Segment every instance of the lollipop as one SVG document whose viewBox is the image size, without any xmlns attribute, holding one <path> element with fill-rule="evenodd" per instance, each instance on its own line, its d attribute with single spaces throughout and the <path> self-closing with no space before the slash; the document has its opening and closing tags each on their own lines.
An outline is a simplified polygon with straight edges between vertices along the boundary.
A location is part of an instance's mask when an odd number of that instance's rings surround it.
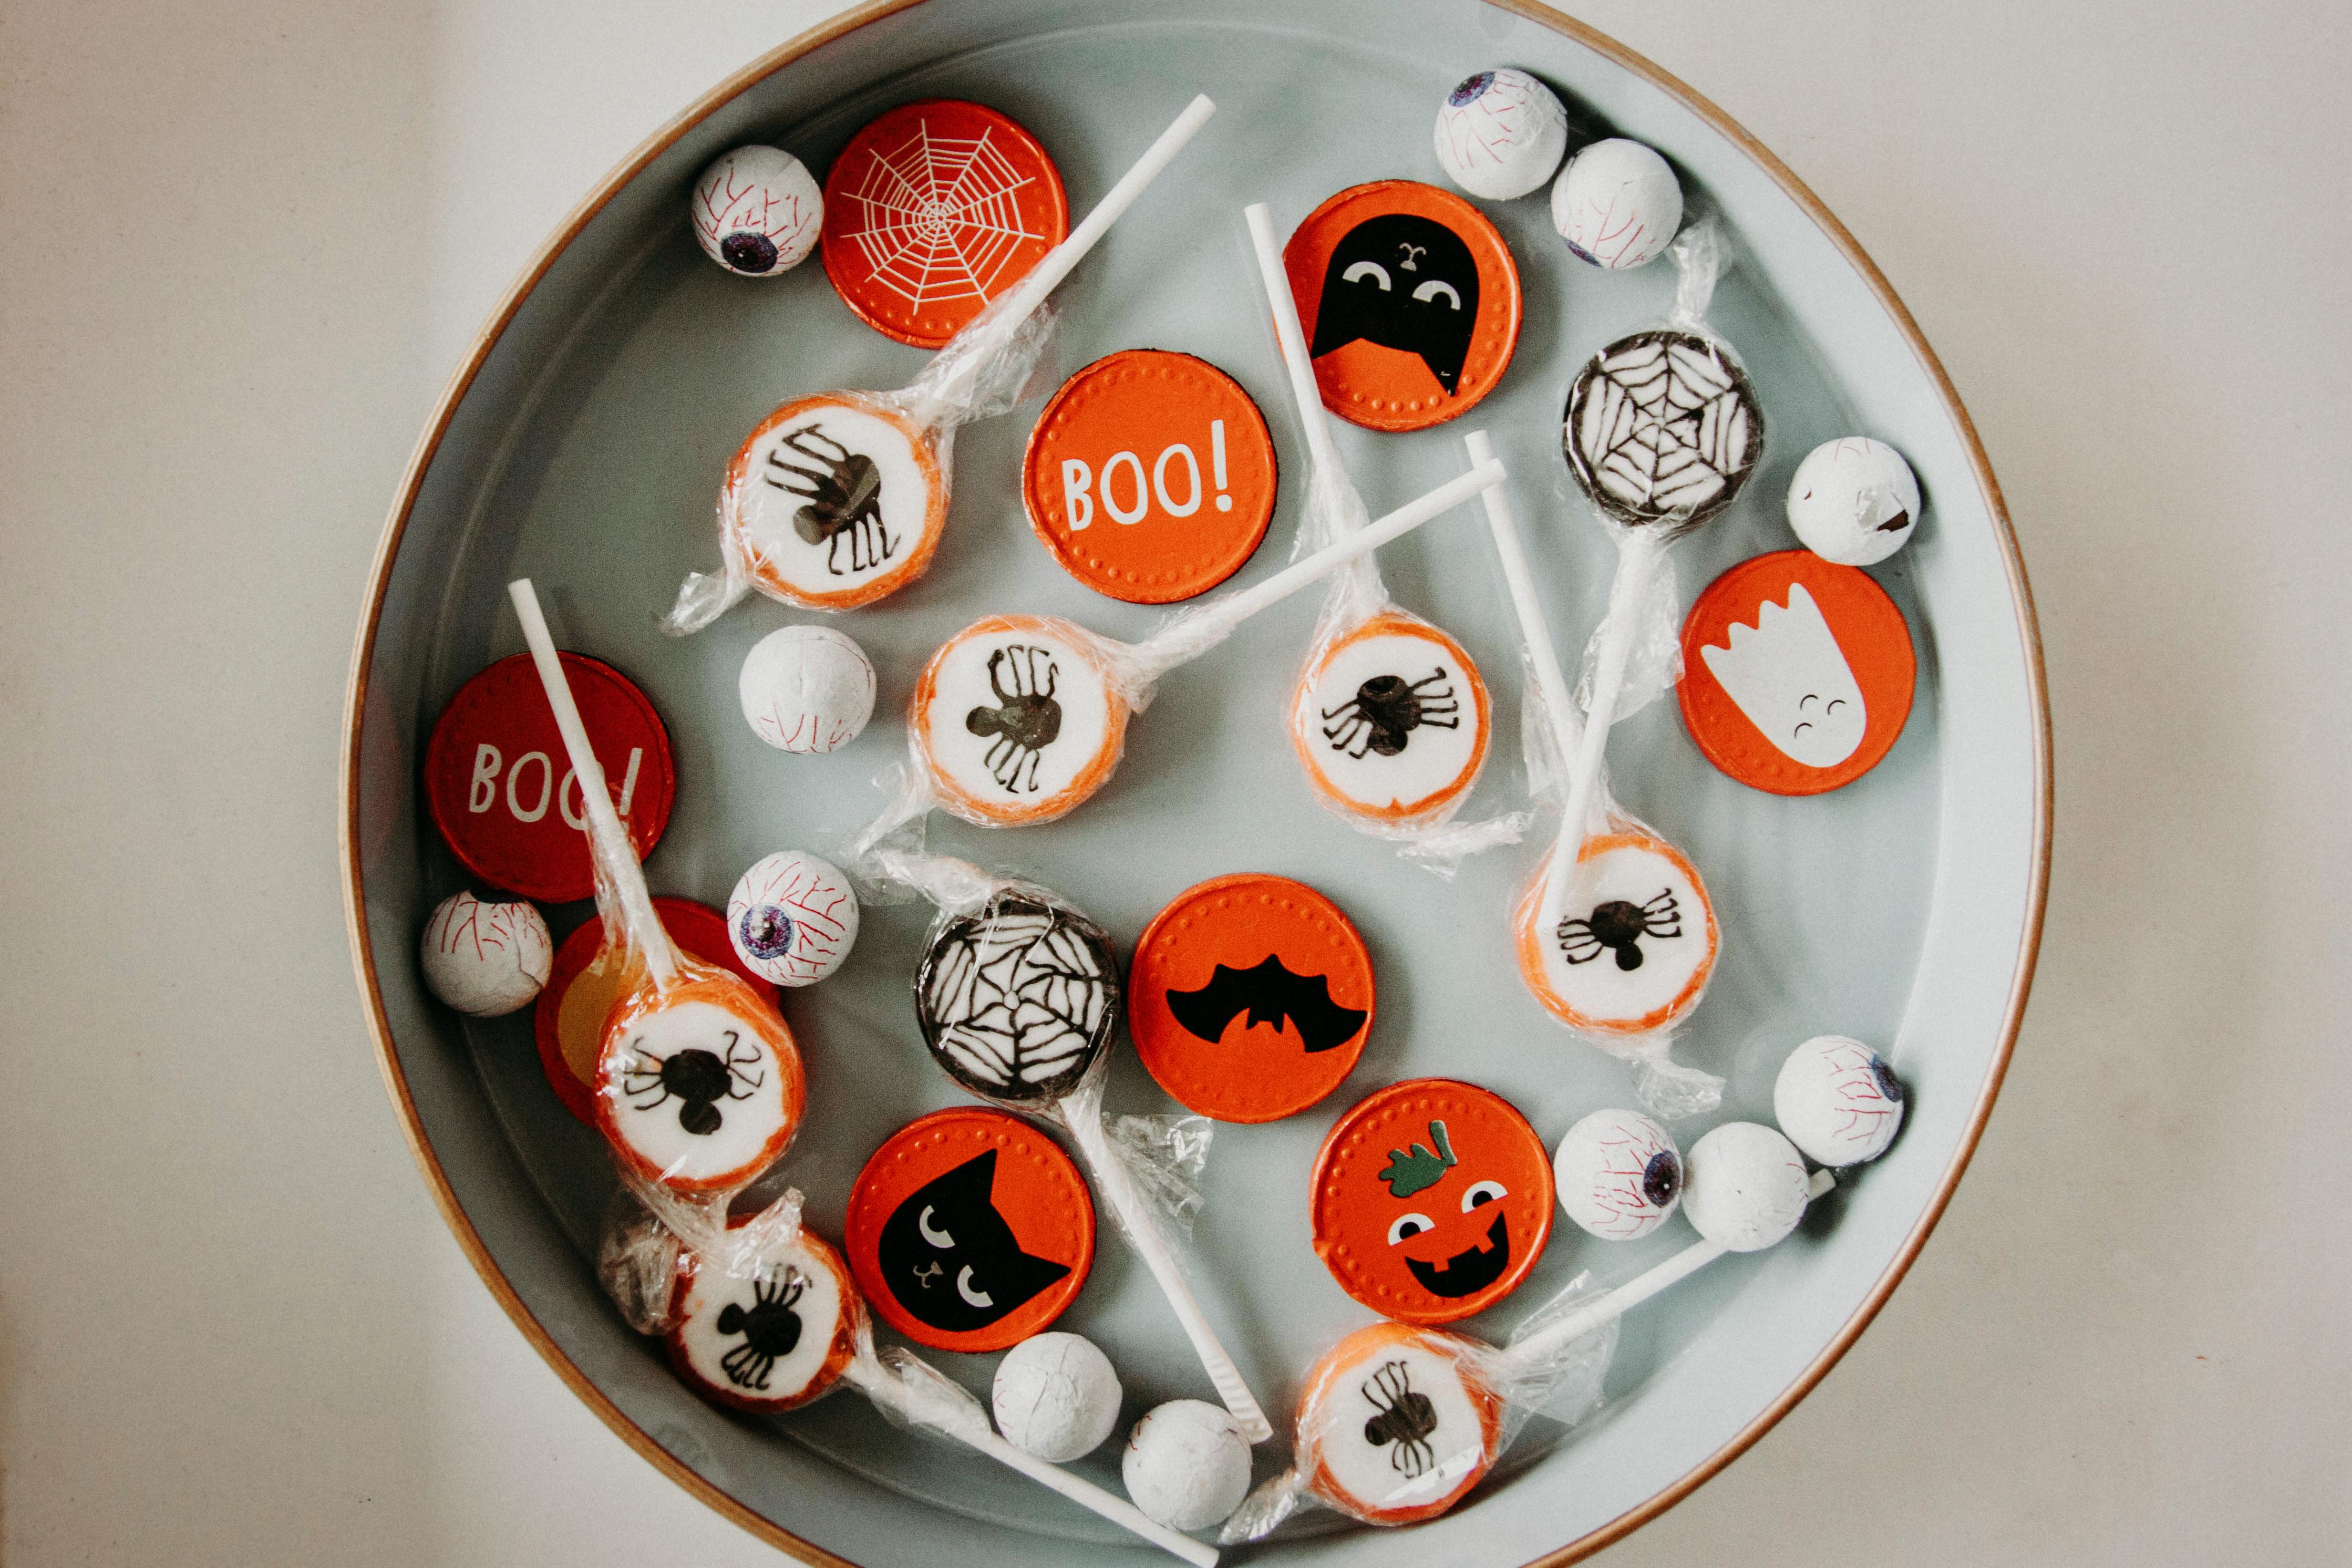
<svg viewBox="0 0 2352 1568">
<path fill-rule="evenodd" d="M 510 584 L 509 592 L 583 793 L 604 930 L 624 947 L 621 978 L 603 1030 L 596 1077 L 598 1122 L 626 1172 L 681 1194 L 704 1195 L 721 1205 L 780 1156 L 797 1129 L 806 1094 L 802 1063 L 791 1033 L 773 1006 L 736 975 L 682 953 L 661 923 L 633 848 L 588 740 L 531 584 L 527 579 Z"/>
<path fill-rule="evenodd" d="M 1197 97 L 1069 236 L 953 337 L 908 388 L 894 394 L 829 392 L 787 401 L 751 431 L 729 464 L 718 507 L 723 570 L 688 577 L 662 626 L 674 636 L 699 630 L 754 588 L 786 604 L 809 609 L 846 610 L 887 596 L 922 574 L 937 548 L 947 515 L 953 433 L 959 426 L 1012 407 L 1052 325 L 1039 306 L 1214 111 L 1208 98 Z"/>
<path fill-rule="evenodd" d="M 1570 1400 L 1587 1406 L 1597 1398 L 1616 1340 L 1604 1331 L 1626 1311 L 1729 1250 L 1751 1250 L 1780 1239 L 1834 1179 L 1825 1171 L 1807 1179 L 1795 1150 L 1769 1128 L 1737 1122 L 1716 1130 L 1693 1148 L 1690 1164 L 1694 1193 L 1703 1180 L 1723 1198 L 1708 1217 L 1721 1227 L 1620 1288 L 1594 1295 L 1581 1278 L 1520 1324 L 1505 1348 L 1447 1331 L 1382 1322 L 1357 1331 L 1332 1347 L 1309 1373 L 1297 1414 L 1292 1466 L 1257 1489 L 1220 1531 L 1223 1544 L 1262 1538 L 1306 1502 L 1320 1503 L 1369 1523 L 1395 1526 L 1433 1518 L 1454 1506 L 1484 1479 L 1533 1412 Z M 1763 1134 L 1793 1162 L 1794 1213 L 1787 1165 L 1777 1165 L 1769 1181 L 1756 1182 L 1750 1134 Z"/>
<path fill-rule="evenodd" d="M 1486 760 L 1491 738 L 1491 704 L 1485 681 L 1458 641 L 1389 601 L 1375 561 L 1367 554 L 1337 574 L 1293 702 L 1290 733 L 1308 781 L 1324 805 L 1368 832 L 1426 848 L 1465 800 Z M 1345 541 L 1362 526 L 1368 515 L 1333 442 L 1295 302 L 1265 204 L 1256 204 L 1244 213 L 1313 466 L 1301 538 L 1319 547 Z M 1491 833 L 1442 851 L 1436 858 L 1448 863 L 1494 839 Z"/>
<path fill-rule="evenodd" d="M 1585 1231 L 1605 1239 L 1633 1240 L 1653 1232 L 1666 1221 L 1680 1201 L 1684 1182 L 1684 1162 L 1670 1134 L 1659 1123 L 1638 1112 L 1612 1109 L 1595 1111 L 1578 1121 L 1564 1137 L 1554 1157 L 1555 1189 L 1564 1211 Z"/>
<path fill-rule="evenodd" d="M 730 940 L 738 956 L 756 973 L 778 985 L 809 985 L 829 976 L 845 961 L 857 935 L 860 910 L 845 878 L 833 865 L 806 851 L 790 850 L 769 855 L 746 870 L 730 895 L 726 917 Z"/>
<path fill-rule="evenodd" d="M 1242 622 L 1456 506 L 1505 477 L 1501 464 L 1487 462 L 1247 589 L 1231 593 L 1171 616 L 1160 632 L 1139 644 L 1120 643 L 1055 616 L 991 616 L 955 634 L 934 654 L 919 678 L 908 715 L 911 769 L 894 800 L 848 850 L 852 870 L 877 847 L 937 806 L 980 826 L 1017 826 L 1056 819 L 1097 793 L 1118 765 L 1129 717 L 1148 705 L 1159 677 L 1215 647 Z"/>
<path fill-rule="evenodd" d="M 1588 1041 L 1634 1064 L 1636 1088 L 1651 1109 L 1669 1116 L 1696 1113 L 1720 1103 L 1722 1079 L 1671 1060 L 1672 1029 L 1696 1005 L 1711 976 L 1719 944 L 1718 928 L 1702 880 L 1681 852 L 1617 807 L 1602 777 L 1598 738 L 1606 724 L 1581 726 L 1542 611 L 1507 496 L 1497 487 L 1485 500 L 1491 531 L 1522 631 L 1541 721 L 1529 723 L 1530 753 L 1576 761 L 1567 800 L 1559 837 L 1513 910 L 1515 947 L 1522 979 L 1539 1003 Z M 1475 462 L 1490 451 L 1483 432 L 1465 438 Z"/>
<path fill-rule="evenodd" d="M 921 1360 L 897 1346 L 878 1350 L 866 1306 L 836 1250 L 800 1226 L 801 1194 L 789 1189 L 770 1209 L 723 1227 L 638 1185 L 646 1208 L 622 1207 L 606 1228 L 599 1261 L 600 1278 L 635 1329 L 662 1337 L 674 1368 L 695 1391 L 723 1406 L 755 1414 L 777 1414 L 799 1408 L 845 1384 L 866 1395 L 894 1423 L 935 1433 L 967 1445 L 1200 1568 L 1214 1568 L 1216 1552 L 1150 1520 L 1134 1505 L 1017 1447 L 993 1430 L 973 1395 Z"/>
</svg>

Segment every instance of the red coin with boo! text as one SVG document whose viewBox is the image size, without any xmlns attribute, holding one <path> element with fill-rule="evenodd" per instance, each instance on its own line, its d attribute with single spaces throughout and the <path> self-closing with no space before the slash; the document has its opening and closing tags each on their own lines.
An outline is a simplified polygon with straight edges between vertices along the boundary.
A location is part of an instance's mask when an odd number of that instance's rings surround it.
<svg viewBox="0 0 2352 1568">
<path fill-rule="evenodd" d="M 425 752 L 424 775 L 429 812 L 455 856 L 473 874 L 492 886 L 542 902 L 563 903 L 588 899 L 594 889 L 583 796 L 530 655 L 520 653 L 492 664 L 460 689 L 437 720 Z M 652 851 L 666 827 L 675 797 L 675 768 L 666 726 L 642 691 L 611 665 L 567 651 L 560 656 L 593 748 L 607 776 L 608 788 L 641 858 Z"/>
<path fill-rule="evenodd" d="M 1223 582 L 1247 562 L 1266 532 L 1276 500 L 1276 463 L 1269 429 L 1257 405 L 1230 375 L 1193 355 L 1158 350 L 1127 350 L 1097 361 L 1070 377 L 1045 405 L 1029 438 L 1024 462 L 1024 502 L 1033 528 L 1058 562 L 1080 583 L 1129 604 L 1163 604 L 1192 597 Z"/>
</svg>

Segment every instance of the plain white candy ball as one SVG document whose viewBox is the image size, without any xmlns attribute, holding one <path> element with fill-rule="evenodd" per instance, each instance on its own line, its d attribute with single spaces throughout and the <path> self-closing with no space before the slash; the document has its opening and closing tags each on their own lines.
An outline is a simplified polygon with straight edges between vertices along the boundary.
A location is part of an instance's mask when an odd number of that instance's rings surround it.
<svg viewBox="0 0 2352 1568">
<path fill-rule="evenodd" d="M 533 1002 L 551 974 L 553 952 L 551 937 L 541 913 L 527 902 L 488 903 L 461 890 L 438 905 L 428 919 L 420 944 L 421 963 L 427 986 L 445 1004 L 471 1016 L 492 1017 L 511 1013 Z"/>
<path fill-rule="evenodd" d="M 1796 1047 L 1783 1064 L 1774 1085 L 1774 1112 L 1782 1132 L 1802 1152 L 1822 1165 L 1841 1168 L 1874 1160 L 1885 1151 L 1900 1128 L 1906 1107 L 1906 1090 L 1873 1048 L 1851 1037 L 1831 1035 L 1813 1037 Z"/>
<path fill-rule="evenodd" d="M 1155 1522 L 1181 1531 L 1201 1531 L 1223 1521 L 1239 1506 L 1250 1487 L 1251 1454 L 1226 1409 L 1202 1402 L 1181 1399 L 1160 1405 L 1145 1415 L 1132 1431 L 1122 1458 L 1122 1478 L 1131 1501 Z"/>
<path fill-rule="evenodd" d="M 829 862 L 807 851 L 783 850 L 764 858 L 744 872 L 730 896 L 726 920 L 732 946 L 746 964 L 767 980 L 786 987 L 812 984 L 831 975 L 847 957 L 858 932 L 860 908 L 846 877 Z"/>
<path fill-rule="evenodd" d="M 1817 555 L 1842 565 L 1866 566 L 1890 557 L 1910 539 L 1920 517 L 1921 499 L 1915 474 L 1899 452 L 1884 443 L 1866 437 L 1844 437 L 1822 444 L 1810 452 L 1794 472 L 1786 502 L 1789 522 L 1801 542 Z"/>
<path fill-rule="evenodd" d="M 1502 68 L 1479 72 L 1457 85 L 1440 106 L 1433 135 L 1437 159 L 1446 175 L 1470 195 L 1491 200 L 1515 199 L 1540 187 L 1559 165 L 1567 140 L 1566 114 L 1559 100 L 1540 80 L 1518 69 Z"/>
<path fill-rule="evenodd" d="M 698 239 L 707 255 L 730 272 L 748 277 L 773 276 L 793 269 L 811 253 L 821 233 L 823 201 L 818 183 L 796 157 L 775 147 L 746 144 L 719 156 L 700 175 L 690 200 L 690 214 Z"/>
<path fill-rule="evenodd" d="M 1752 1252 L 1770 1247 L 1785 1237 L 1801 1219 L 1810 1199 L 1810 1178 L 1802 1158 L 1793 1144 L 1777 1130 L 1750 1122 L 1728 1122 L 1711 1131 L 1696 1142 L 1687 1158 L 1684 1211 L 1701 1236 L 1735 1252 Z"/>
<path fill-rule="evenodd" d="M 1554 1156 L 1556 1192 L 1565 1213 L 1586 1232 L 1606 1239 L 1631 1240 L 1649 1234 L 1664 1223 L 1679 1205 L 1684 1179 L 1679 1149 L 1666 1130 L 1652 1118 L 1631 1110 L 1605 1109 L 1584 1116 L 1563 1138 Z"/>
<path fill-rule="evenodd" d="M 1664 251 L 1681 226 L 1685 204 L 1678 181 L 1667 161 L 1648 146 L 1626 139 L 1609 139 L 1589 144 L 1571 157 L 1553 185 L 1550 214 L 1556 229 L 1579 258 L 1608 269 L 1625 269 L 1644 265 Z"/>
<path fill-rule="evenodd" d="M 1019 1448 L 1056 1464 L 1075 1460 L 1100 1447 L 1116 1426 L 1123 1393 L 1113 1365 L 1102 1351 L 1084 1337 L 1066 1332 L 1045 1332 L 1016 1344 L 1001 1362 L 994 1378 L 992 1404 L 999 1433 Z"/>
<path fill-rule="evenodd" d="M 853 639 L 834 628 L 805 625 L 782 627 L 758 642 L 747 655 L 739 678 L 739 698 L 743 713 L 756 735 L 774 748 L 799 753 L 826 753 L 854 740 L 870 720 L 876 700 L 877 677 L 869 658 Z"/>
</svg>

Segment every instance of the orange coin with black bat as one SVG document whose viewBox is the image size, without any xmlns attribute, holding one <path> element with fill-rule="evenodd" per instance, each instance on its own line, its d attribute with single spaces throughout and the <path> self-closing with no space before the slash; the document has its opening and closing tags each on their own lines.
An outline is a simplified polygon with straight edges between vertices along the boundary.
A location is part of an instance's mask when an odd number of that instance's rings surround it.
<svg viewBox="0 0 2352 1568">
<path fill-rule="evenodd" d="M 1329 899 L 1300 882 L 1270 874 L 1246 873 L 1210 879 L 1180 894 L 1150 922 L 1137 943 L 1128 982 L 1129 1024 L 1139 1058 L 1157 1081 L 1189 1110 L 1222 1121 L 1259 1122 L 1279 1120 L 1319 1101 L 1343 1081 L 1360 1059 L 1374 1017 L 1374 981 L 1369 951 L 1352 921 Z"/>
<path fill-rule="evenodd" d="M 1454 1322 L 1483 1310 L 1517 1288 L 1539 1258 L 1549 1237 L 1555 1198 L 1551 1165 L 1542 1142 L 1517 1109 L 1489 1090 L 1454 1079 L 1424 1079 L 1393 1084 L 1366 1098 L 1339 1120 L 1325 1141 L 1311 1174 L 1310 1201 L 1314 1248 L 1344 1290 L 1367 1307 L 1398 1321 L 1429 1326 Z"/>
</svg>

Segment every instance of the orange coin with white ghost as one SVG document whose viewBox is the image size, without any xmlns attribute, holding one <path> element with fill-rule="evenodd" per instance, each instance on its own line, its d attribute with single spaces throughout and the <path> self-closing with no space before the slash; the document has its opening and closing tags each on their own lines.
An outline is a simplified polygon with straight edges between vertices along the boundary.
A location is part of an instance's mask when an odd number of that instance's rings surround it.
<svg viewBox="0 0 2352 1568">
<path fill-rule="evenodd" d="M 663 1338 L 674 1368 L 706 1398 L 730 1407 L 761 1415 L 794 1409 L 821 1396 L 835 1384 L 856 1353 L 861 1303 L 846 1266 L 835 1249 L 803 1229 L 793 1243 L 761 1258 L 749 1278 L 737 1278 L 687 1253 L 680 1259 L 672 1324 Z"/>
<path fill-rule="evenodd" d="M 1051 821 L 1099 791 L 1118 763 L 1130 711 L 1092 637 L 1071 623 L 1049 616 L 988 616 L 955 635 L 925 664 L 911 699 L 908 721 L 917 757 L 942 807 L 980 826 L 1008 826 Z"/>
<path fill-rule="evenodd" d="M 1582 847 L 1573 895 L 1548 932 L 1539 929 L 1550 863 L 1548 858 L 1522 893 L 1514 911 L 1515 942 L 1522 979 L 1538 1001 L 1570 1027 L 1611 1035 L 1639 1035 L 1675 1023 L 1696 1005 L 1712 973 L 1719 944 L 1719 928 L 1698 872 L 1676 848 L 1651 834 L 1622 831 L 1592 836 Z"/>
<path fill-rule="evenodd" d="M 1457 805 L 1475 784 L 1490 748 L 1492 712 L 1487 688 L 1466 652 L 1452 637 L 1417 617 L 1392 611 L 1377 615 L 1332 642 L 1300 683 L 1294 703 L 1290 732 L 1310 784 L 1333 809 L 1373 822 L 1402 826 L 1435 818 Z"/>
<path fill-rule="evenodd" d="M 1452 1079 L 1424 1079 L 1393 1084 L 1369 1096 L 1346 1113 L 1328 1134 L 1309 1178 L 1313 1247 L 1343 1289 L 1368 1308 L 1402 1322 L 1443 1325 L 1482 1311 L 1516 1289 L 1540 1257 L 1551 1231 L 1555 1189 L 1549 1153 L 1523 1115 L 1499 1095 Z"/>
<path fill-rule="evenodd" d="M 829 611 L 858 607 L 886 596 L 922 575 L 937 551 L 948 510 L 948 487 L 932 439 L 903 413 L 856 393 L 825 393 L 792 400 L 775 409 L 747 436 L 728 466 L 718 509 L 724 546 L 762 594 L 796 607 Z"/>
<path fill-rule="evenodd" d="M 1457 1334 L 1383 1321 L 1354 1331 L 1331 1348 L 1311 1370 L 1300 1403 L 1300 1463 L 1308 1468 L 1308 1487 L 1317 1497 L 1360 1521 L 1402 1526 L 1445 1512 L 1486 1476 L 1500 1451 L 1503 1401 L 1479 1365 L 1486 1348 Z"/>
</svg>

